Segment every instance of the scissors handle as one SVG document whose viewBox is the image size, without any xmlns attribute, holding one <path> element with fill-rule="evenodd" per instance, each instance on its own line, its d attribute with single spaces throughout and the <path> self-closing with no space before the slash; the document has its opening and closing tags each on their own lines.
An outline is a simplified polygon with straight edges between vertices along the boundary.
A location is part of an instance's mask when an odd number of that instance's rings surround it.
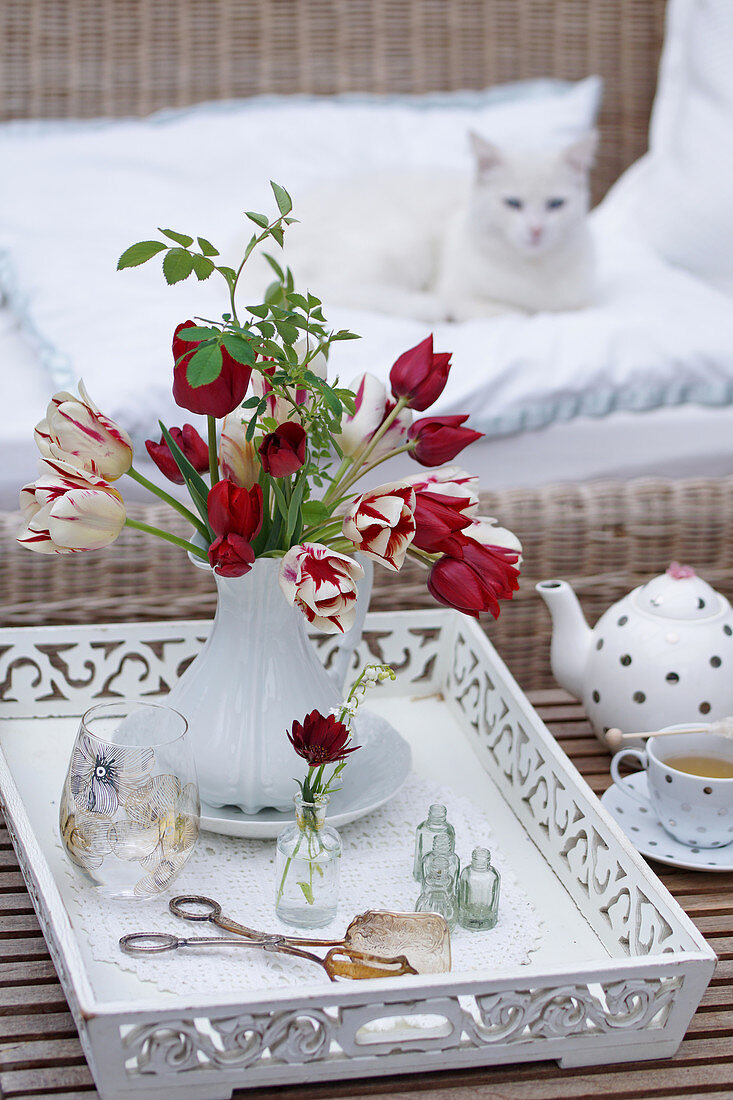
<svg viewBox="0 0 733 1100">
<path fill-rule="evenodd" d="M 207 920 L 223 930 L 262 943 L 281 939 L 277 934 L 263 933 L 238 923 L 229 918 L 222 915 L 221 905 L 208 897 L 196 895 L 179 895 L 169 901 L 169 909 L 173 915 L 185 920 L 202 922 Z"/>
<path fill-rule="evenodd" d="M 243 938 L 215 937 L 198 937 L 182 938 L 168 933 L 154 932 L 138 932 L 125 935 L 119 939 L 119 945 L 122 951 L 131 955 L 138 955 L 157 954 L 181 948 L 205 946 L 233 946 L 256 947 L 261 945 Z"/>
</svg>

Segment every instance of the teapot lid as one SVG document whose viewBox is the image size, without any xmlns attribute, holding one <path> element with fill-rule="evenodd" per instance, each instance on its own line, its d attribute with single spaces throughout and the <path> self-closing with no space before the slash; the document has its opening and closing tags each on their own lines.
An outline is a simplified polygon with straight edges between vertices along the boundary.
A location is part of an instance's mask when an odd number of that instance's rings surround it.
<svg viewBox="0 0 733 1100">
<path fill-rule="evenodd" d="M 692 567 L 672 562 L 666 572 L 654 578 L 635 592 L 635 601 L 640 610 L 652 615 L 664 618 L 693 621 L 708 619 L 723 610 L 727 602 L 710 585 L 697 575 Z"/>
</svg>

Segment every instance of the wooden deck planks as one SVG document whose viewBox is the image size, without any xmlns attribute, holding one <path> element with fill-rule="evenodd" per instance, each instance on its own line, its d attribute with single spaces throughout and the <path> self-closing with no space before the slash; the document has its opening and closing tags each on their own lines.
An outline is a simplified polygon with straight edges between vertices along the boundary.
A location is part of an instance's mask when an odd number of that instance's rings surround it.
<svg viewBox="0 0 733 1100">
<path fill-rule="evenodd" d="M 721 956 L 714 978 L 675 1058 L 665 1061 L 562 1070 L 554 1063 L 533 1063 L 396 1078 L 237 1092 L 234 1096 L 256 1100 L 335 1100 L 371 1095 L 394 1100 L 513 1100 L 659 1100 L 681 1096 L 688 1100 L 729 1100 L 733 1095 L 733 874 L 699 874 L 653 864 L 655 870 Z M 20 873 L 6 829 L 0 826 L 0 1096 L 13 1100 L 28 1100 L 45 1096 L 58 1100 L 95 1100 L 97 1094 Z M 558 689 L 534 694 L 533 703 L 597 794 L 609 786 L 608 754 L 593 736 L 580 706 Z"/>
</svg>

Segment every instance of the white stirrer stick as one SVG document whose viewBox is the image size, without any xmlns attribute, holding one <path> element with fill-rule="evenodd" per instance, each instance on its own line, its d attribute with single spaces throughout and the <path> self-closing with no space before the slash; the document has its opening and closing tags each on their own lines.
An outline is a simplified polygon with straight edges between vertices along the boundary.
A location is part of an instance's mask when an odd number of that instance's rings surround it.
<svg viewBox="0 0 733 1100">
<path fill-rule="evenodd" d="M 609 749 L 613 752 L 619 751 L 624 741 L 652 737 L 665 737 L 685 734 L 700 733 L 729 738 L 733 739 L 733 716 L 699 726 L 691 726 L 679 730 L 665 729 L 654 731 L 644 731 L 628 733 L 624 733 L 618 728 L 610 728 L 606 734 L 606 742 Z"/>
</svg>

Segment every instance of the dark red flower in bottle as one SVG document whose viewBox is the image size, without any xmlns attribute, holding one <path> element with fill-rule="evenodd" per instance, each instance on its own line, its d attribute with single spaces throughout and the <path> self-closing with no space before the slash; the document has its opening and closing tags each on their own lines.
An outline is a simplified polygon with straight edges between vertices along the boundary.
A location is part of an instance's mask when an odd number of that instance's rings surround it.
<svg viewBox="0 0 733 1100">
<path fill-rule="evenodd" d="M 302 425 L 292 421 L 286 421 L 264 437 L 258 449 L 263 469 L 269 475 L 280 478 L 294 473 L 304 465 L 306 450 L 306 432 Z"/>
<path fill-rule="evenodd" d="M 438 466 L 451 461 L 469 444 L 482 437 L 483 433 L 462 426 L 468 418 L 468 414 L 438 417 L 423 418 L 414 422 L 408 430 L 408 439 L 415 442 L 415 446 L 407 453 L 422 465 L 430 467 Z"/>
<path fill-rule="evenodd" d="M 208 446 L 193 426 L 185 423 L 183 428 L 173 427 L 169 428 L 170 435 L 188 460 L 198 472 L 203 473 L 209 469 L 209 457 Z M 145 445 L 150 457 L 163 475 L 169 480 L 177 484 L 184 484 L 184 479 L 162 434 L 160 442 L 156 443 L 152 440 L 146 440 Z"/>
<path fill-rule="evenodd" d="M 200 343 L 183 340 L 179 335 L 182 330 L 195 326 L 195 321 L 187 320 L 176 327 L 173 339 L 174 372 L 173 391 L 174 399 L 179 406 L 192 412 L 222 418 L 242 403 L 250 381 L 251 367 L 238 362 L 222 347 L 222 365 L 220 373 L 213 381 L 194 388 L 187 381 L 187 366 Z"/>
<path fill-rule="evenodd" d="M 315 708 L 304 719 L 302 724 L 297 721 L 293 722 L 292 730 L 287 732 L 288 739 L 298 755 L 304 759 L 310 767 L 339 762 L 349 754 L 357 750 L 360 746 L 346 747 L 350 734 L 348 728 L 333 715 L 325 717 Z"/>
<path fill-rule="evenodd" d="M 450 353 L 433 353 L 433 339 L 432 335 L 404 353 L 395 361 L 390 372 L 390 379 L 393 395 L 397 398 L 403 397 L 408 399 L 409 406 L 418 411 L 423 411 L 433 404 L 445 387 L 450 369 Z"/>
</svg>

